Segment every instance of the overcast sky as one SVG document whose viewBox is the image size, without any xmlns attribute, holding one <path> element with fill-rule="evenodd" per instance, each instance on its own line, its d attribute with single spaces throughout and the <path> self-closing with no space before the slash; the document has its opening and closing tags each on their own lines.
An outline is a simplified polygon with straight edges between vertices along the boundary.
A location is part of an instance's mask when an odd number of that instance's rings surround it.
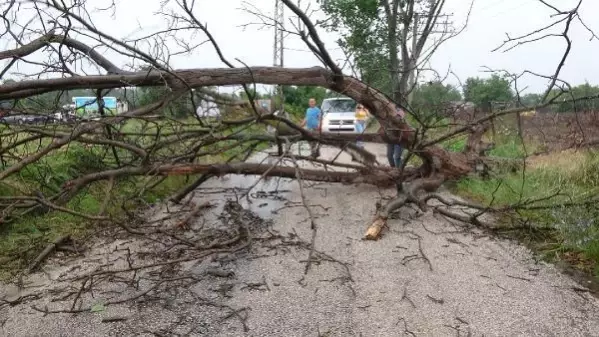
<svg viewBox="0 0 599 337">
<path fill-rule="evenodd" d="M 470 76 L 488 76 L 483 67 L 519 72 L 526 69 L 548 75 L 553 72 L 566 47 L 564 38 L 556 37 L 520 47 L 515 50 L 505 53 L 490 51 L 503 42 L 507 34 L 515 36 L 533 31 L 551 22 L 553 12 L 536 0 L 476 0 L 466 30 L 459 36 L 447 42 L 437 52 L 432 60 L 432 67 L 444 74 L 449 68 L 463 81 Z M 244 2 L 239 0 L 196 0 L 195 13 L 201 21 L 206 22 L 209 30 L 215 37 L 227 58 L 231 60 L 238 58 L 249 65 L 273 65 L 273 30 L 256 25 L 243 26 L 260 21 L 254 16 L 243 10 Z M 162 0 L 117 0 L 117 12 L 113 15 L 95 11 L 92 18 L 97 27 L 114 36 L 123 37 L 149 33 L 164 27 L 164 18 L 156 14 Z M 599 40 L 589 41 L 591 34 L 576 20 L 572 26 L 570 35 L 573 45 L 571 54 L 560 77 L 574 84 L 588 82 L 599 85 L 599 68 L 596 63 L 599 47 Z M 171 65 L 175 68 L 224 67 L 211 47 L 206 43 L 192 54 L 173 58 Z M 319 65 L 318 60 L 312 55 L 298 38 L 290 36 L 286 38 L 285 65 L 289 67 L 306 67 Z M 447 0 L 446 12 L 454 14 L 451 20 L 458 27 L 464 24 L 470 0 Z M 599 13 L 599 0 L 583 0 L 582 17 L 587 25 L 599 32 L 599 24 L 592 13 Z M 335 43 L 338 36 L 320 29 L 319 32 L 329 50 L 335 59 L 343 60 L 344 56 Z M 529 76 L 522 79 L 519 87 L 529 86 L 528 92 L 542 90 L 546 81 Z M 251 0 L 252 4 L 267 14 L 273 13 L 275 0 Z M 579 0 L 548 0 L 562 9 L 570 9 Z M 89 0 L 88 3 L 100 8 L 110 4 L 109 0 Z M 316 8 L 315 0 L 301 0 L 302 8 L 312 1 L 312 8 Z M 563 28 L 563 24 L 552 31 L 559 34 Z M 205 38 L 199 34 L 194 40 L 200 42 Z M 449 77 L 450 83 L 459 83 L 454 77 Z M 292 15 L 288 9 L 285 14 Z M 123 63 L 122 57 L 117 63 Z M 323 16 L 315 14 L 315 18 Z"/>
</svg>

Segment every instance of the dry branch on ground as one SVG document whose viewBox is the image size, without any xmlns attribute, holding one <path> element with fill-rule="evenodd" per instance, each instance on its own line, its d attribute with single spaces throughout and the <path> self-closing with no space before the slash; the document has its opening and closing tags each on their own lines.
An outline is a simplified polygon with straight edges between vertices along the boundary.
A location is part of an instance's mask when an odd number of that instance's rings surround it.
<svg viewBox="0 0 599 337">
<path fill-rule="evenodd" d="M 16 71 L 16 64 L 29 63 L 38 65 L 43 73 L 59 73 L 54 77 L 30 75 L 21 80 L 0 85 L 0 99 L 17 103 L 36 99 L 45 94 L 83 89 L 92 90 L 99 98 L 113 90 L 133 87 L 163 91 L 153 100 L 114 116 L 105 113 L 104 107 L 99 107 L 100 119 L 71 124 L 3 127 L 1 131 L 0 156 L 2 167 L 0 182 L 6 183 L 14 194 L 0 198 L 0 225 L 10 224 L 27 216 L 57 211 L 99 222 L 124 222 L 105 211 L 119 190 L 116 186 L 133 185 L 137 196 L 163 182 L 166 177 L 181 176 L 194 178 L 171 199 L 178 203 L 209 178 L 233 174 L 251 175 L 348 184 L 367 184 L 385 187 L 398 186 L 398 195 L 378 210 L 367 230 L 365 239 L 377 239 L 394 211 L 410 203 L 424 211 L 431 209 L 447 217 L 484 226 L 479 215 L 493 208 L 469 204 L 479 212 L 473 215 L 458 214 L 444 207 L 456 204 L 433 193 L 446 181 L 458 179 L 494 165 L 498 160 L 485 155 L 492 145 L 484 141 L 484 135 L 496 118 L 531 110 L 521 107 L 486 114 L 465 124 L 449 127 L 442 134 L 430 135 L 431 126 L 412 115 L 417 122 L 410 124 L 395 113 L 398 106 L 409 112 L 410 108 L 392 100 L 389 96 L 343 71 L 326 50 L 314 22 L 291 1 L 284 2 L 306 27 L 299 36 L 323 63 L 321 67 L 295 68 L 236 66 L 225 57 L 215 39 L 197 17 L 192 4 L 184 1 L 161 14 L 172 19 L 166 30 L 157 33 L 158 41 L 148 37 L 136 40 L 121 39 L 107 34 L 87 21 L 85 3 L 74 3 L 70 8 L 58 1 L 48 1 L 44 10 L 35 12 L 32 21 L 39 24 L 25 33 L 16 20 L 4 22 L 15 47 L 0 52 L 0 59 L 10 60 L 1 75 Z M 257 84 L 319 86 L 352 98 L 365 106 L 382 126 L 382 132 L 361 134 L 359 140 L 402 145 L 409 152 L 408 157 L 419 157 L 419 166 L 393 169 L 377 163 L 373 154 L 354 145 L 359 136 L 306 131 L 284 118 L 267 113 L 256 107 L 250 88 Z M 286 154 L 293 162 L 292 166 L 244 162 L 260 144 L 289 144 L 307 140 L 332 146 L 359 158 L 359 164 L 347 164 Z M 164 56 L 163 39 L 172 38 L 188 52 L 195 49 L 172 34 L 180 28 L 203 33 L 227 68 L 203 68 L 173 69 Z M 216 97 L 220 103 L 244 109 L 241 115 L 224 116 L 223 120 L 210 123 L 198 118 L 180 121 L 168 116 L 165 111 L 184 100 L 196 110 L 197 94 L 216 95 L 209 87 L 241 85 L 248 99 L 244 101 Z M 76 147 L 94 150 L 98 158 L 95 167 L 80 170 L 57 188 L 47 186 L 55 178 L 47 159 Z M 100 214 L 85 214 L 73 209 L 73 201 L 104 181 L 110 182 Z M 14 178 L 33 169 L 46 172 L 37 178 L 44 191 L 23 189 Z M 462 152 L 452 152 L 441 146 L 441 142 L 466 136 L 466 145 Z M 113 51 L 141 66 L 126 70 L 109 59 Z M 73 70 L 85 60 L 99 70 L 93 74 Z M 303 168 L 296 164 L 300 161 L 312 161 L 314 166 L 325 165 L 325 169 Z M 28 113 L 35 109 L 16 104 L 9 112 Z M 276 134 L 265 134 L 263 126 L 279 122 Z M 7 14 L 15 15 L 20 9 L 11 1 L 5 9 Z M 180 222 L 185 223 L 200 212 L 199 206 Z M 30 57 L 41 54 L 48 57 L 44 62 L 31 61 Z M 563 60 L 552 78 L 552 88 L 556 83 Z M 112 52 L 107 54 L 96 51 L 95 43 Z M 571 19 L 575 16 L 576 10 L 559 13 Z M 141 47 L 143 41 L 157 50 L 151 52 Z M 35 8 L 39 0 L 21 1 Z M 138 123 L 135 130 L 127 130 L 127 123 Z M 50 20 L 54 26 L 49 30 L 41 24 Z M 544 101 L 540 106 L 549 106 L 556 97 Z M 150 116 L 160 116 L 164 124 L 154 121 Z M 445 206 L 428 204 L 433 199 Z M 235 149 L 237 153 L 225 156 Z"/>
</svg>

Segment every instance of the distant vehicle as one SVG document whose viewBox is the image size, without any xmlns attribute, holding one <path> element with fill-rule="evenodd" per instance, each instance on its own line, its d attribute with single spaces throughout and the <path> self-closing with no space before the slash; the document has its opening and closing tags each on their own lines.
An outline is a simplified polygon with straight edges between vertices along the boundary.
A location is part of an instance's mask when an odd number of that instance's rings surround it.
<svg viewBox="0 0 599 337">
<path fill-rule="evenodd" d="M 321 106 L 321 110 L 323 114 L 322 125 L 322 132 L 356 132 L 355 125 L 355 113 L 357 105 L 356 101 L 350 98 L 342 97 L 337 98 L 332 98 L 324 99 Z M 370 116 L 366 123 L 369 124 L 371 121 Z"/>
<path fill-rule="evenodd" d="M 99 106 L 97 101 L 97 97 L 73 97 L 74 110 L 77 117 L 84 119 L 92 119 L 101 117 L 99 113 Z M 106 115 L 116 114 L 118 109 L 118 100 L 114 97 L 102 97 L 103 105 Z"/>
<path fill-rule="evenodd" d="M 218 106 L 215 102 L 207 100 L 202 100 L 199 104 L 196 110 L 196 115 L 201 118 L 211 117 L 214 118 L 220 118 L 221 114 L 221 112 Z"/>
<path fill-rule="evenodd" d="M 5 124 L 15 124 L 19 125 L 30 124 L 47 124 L 56 123 L 60 122 L 60 120 L 51 115 L 22 114 L 7 114 L 0 118 L 0 123 Z"/>
<path fill-rule="evenodd" d="M 57 111 L 53 114 L 53 117 L 58 121 L 64 123 L 74 122 L 77 119 L 73 109 L 68 108 L 63 106 L 63 108 Z"/>
</svg>

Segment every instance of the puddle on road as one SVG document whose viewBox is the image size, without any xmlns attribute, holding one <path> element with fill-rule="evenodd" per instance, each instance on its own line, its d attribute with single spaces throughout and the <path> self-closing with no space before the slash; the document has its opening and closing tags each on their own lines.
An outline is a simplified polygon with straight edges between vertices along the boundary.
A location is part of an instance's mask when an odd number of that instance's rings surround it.
<svg viewBox="0 0 599 337">
<path fill-rule="evenodd" d="M 211 188 L 220 189 L 225 192 L 221 195 L 226 199 L 238 200 L 242 207 L 253 212 L 262 218 L 269 219 L 273 217 L 273 211 L 285 206 L 292 191 L 295 183 L 292 179 L 275 177 L 269 177 L 263 178 L 259 176 L 241 175 L 228 175 L 224 177 L 210 179 L 204 186 Z M 259 152 L 248 160 L 248 162 L 265 164 L 266 165 L 275 165 L 280 158 L 271 156 L 263 152 Z"/>
<path fill-rule="evenodd" d="M 274 177 L 264 179 L 256 184 L 261 177 L 237 175 L 231 175 L 224 178 L 216 178 L 206 183 L 207 187 L 216 189 L 223 192 L 215 195 L 216 199 L 222 200 L 225 199 L 238 200 L 242 207 L 253 212 L 262 218 L 269 219 L 273 217 L 273 211 L 285 206 L 289 203 L 289 199 L 291 194 L 294 181 L 290 179 Z M 248 189 L 254 186 L 249 193 Z"/>
<path fill-rule="evenodd" d="M 220 189 L 225 199 L 238 199 L 239 203 L 245 208 L 255 213 L 259 216 L 265 219 L 269 219 L 273 217 L 273 212 L 285 206 L 289 206 L 292 192 L 299 187 L 294 179 L 274 177 L 269 177 L 263 178 L 259 176 L 228 175 L 220 178 L 214 178 L 206 182 L 203 186 L 212 189 Z M 277 148 L 272 148 L 264 152 L 260 152 L 249 158 L 247 162 L 258 163 L 266 165 L 292 166 L 294 165 L 288 158 L 280 162 L 280 158 L 275 156 L 269 156 L 267 152 L 275 152 Z M 310 155 L 309 146 L 306 144 L 297 144 L 292 147 L 292 152 L 296 155 Z M 339 150 L 322 146 L 321 151 L 323 158 L 332 159 L 337 156 Z M 306 161 L 297 163 L 302 168 L 317 168 Z M 249 188 L 251 188 L 249 195 L 243 198 Z"/>
</svg>

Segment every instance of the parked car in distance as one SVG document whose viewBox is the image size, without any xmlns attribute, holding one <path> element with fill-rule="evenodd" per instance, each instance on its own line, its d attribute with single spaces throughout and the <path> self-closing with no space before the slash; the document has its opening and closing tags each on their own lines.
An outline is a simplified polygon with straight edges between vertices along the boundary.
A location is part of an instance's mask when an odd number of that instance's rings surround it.
<svg viewBox="0 0 599 337">
<path fill-rule="evenodd" d="M 355 113 L 357 105 L 356 101 L 350 98 L 344 97 L 337 98 L 330 98 L 324 99 L 321 106 L 321 110 L 323 114 L 322 125 L 322 132 L 356 132 L 355 125 Z M 371 120 L 370 116 L 366 123 L 369 124 Z"/>
<path fill-rule="evenodd" d="M 0 118 L 0 123 L 5 124 L 15 124 L 19 125 L 28 124 L 46 124 L 57 123 L 61 120 L 56 119 L 53 115 L 42 115 L 26 114 L 18 113 L 16 114 L 6 114 Z"/>
</svg>

